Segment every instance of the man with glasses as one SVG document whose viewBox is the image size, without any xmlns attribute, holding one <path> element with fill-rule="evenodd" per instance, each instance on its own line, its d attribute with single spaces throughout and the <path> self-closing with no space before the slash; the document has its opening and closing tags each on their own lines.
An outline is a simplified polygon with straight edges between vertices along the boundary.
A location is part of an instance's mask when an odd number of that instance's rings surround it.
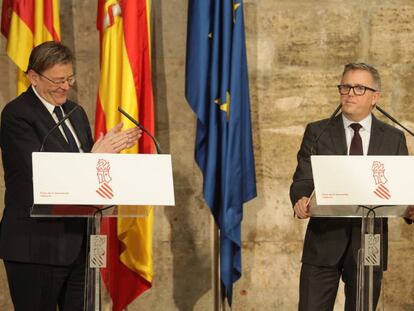
<svg viewBox="0 0 414 311">
<path fill-rule="evenodd" d="M 32 85 L 25 92 L 6 105 L 1 115 L 0 143 L 1 147 L 6 189 L 5 196 L 5 205 L 0 232 L 0 257 L 4 260 L 10 292 L 15 310 L 40 310 L 44 311 L 55 310 L 59 305 L 59 310 L 83 310 L 85 287 L 86 241 L 86 221 L 82 219 L 57 218 L 53 219 L 37 218 L 30 218 L 30 209 L 33 203 L 32 164 L 32 152 L 39 151 L 46 135 L 66 113 L 78 107 L 62 125 L 51 134 L 44 144 L 43 150 L 49 152 L 94 152 L 117 153 L 136 144 L 141 134 L 140 130 L 136 128 L 122 131 L 122 122 L 94 143 L 88 119 L 83 108 L 68 99 L 68 92 L 75 82 L 73 63 L 74 59 L 70 50 L 63 45 L 55 42 L 46 42 L 34 48 L 30 56 L 27 75 Z"/>
<path fill-rule="evenodd" d="M 407 148 L 404 134 L 399 130 L 378 120 L 371 112 L 380 98 L 381 82 L 380 76 L 377 70 L 371 66 L 364 63 L 350 63 L 345 66 L 340 85 L 338 85 L 342 113 L 337 116 L 329 123 L 328 119 L 322 120 L 308 124 L 306 128 L 301 146 L 297 156 L 298 163 L 290 190 L 290 196 L 296 216 L 300 219 L 305 219 L 310 217 L 309 198 L 314 188 L 310 161 L 311 154 L 327 155 L 407 155 Z M 308 225 L 304 242 L 300 280 L 300 290 L 299 311 L 329 311 L 333 310 L 339 282 L 341 276 L 345 286 L 345 311 L 356 311 L 357 275 L 357 252 L 360 247 L 361 225 L 361 219 L 331 218 L 310 218 Z M 374 287 L 374 306 L 378 304 L 382 275 L 382 271 L 376 271 L 376 275 Z M 386 218 L 383 223 L 384 243 L 384 269 L 386 268 L 387 246 L 387 223 Z M 412 214 L 406 214 L 408 218 L 414 218 Z"/>
</svg>

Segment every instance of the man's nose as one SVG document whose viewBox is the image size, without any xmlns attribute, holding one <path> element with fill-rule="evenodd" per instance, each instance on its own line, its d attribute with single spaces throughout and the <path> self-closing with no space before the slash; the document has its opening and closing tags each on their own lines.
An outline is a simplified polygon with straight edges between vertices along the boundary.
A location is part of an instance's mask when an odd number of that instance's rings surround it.
<svg viewBox="0 0 414 311">
<path fill-rule="evenodd" d="M 351 88 L 348 94 L 348 96 L 356 96 L 355 92 L 355 88 Z"/>
<path fill-rule="evenodd" d="M 70 85 L 68 81 L 69 80 L 66 80 L 60 84 L 60 88 L 64 89 L 65 90 L 69 90 L 71 86 Z"/>
</svg>

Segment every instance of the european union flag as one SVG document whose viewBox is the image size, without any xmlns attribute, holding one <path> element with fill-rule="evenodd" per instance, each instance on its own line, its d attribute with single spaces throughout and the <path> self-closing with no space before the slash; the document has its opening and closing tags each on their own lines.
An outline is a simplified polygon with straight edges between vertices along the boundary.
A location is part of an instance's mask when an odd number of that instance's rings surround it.
<svg viewBox="0 0 414 311">
<path fill-rule="evenodd" d="M 220 267 L 222 291 L 231 306 L 233 283 L 241 277 L 241 223 L 243 216 L 243 204 L 256 196 L 256 187 L 255 168 L 252 141 L 248 78 L 244 26 L 243 5 L 242 0 L 190 0 L 188 14 L 186 78 L 186 98 L 197 116 L 197 127 L 195 151 L 195 159 L 203 174 L 204 180 L 204 197 L 220 230 Z"/>
</svg>

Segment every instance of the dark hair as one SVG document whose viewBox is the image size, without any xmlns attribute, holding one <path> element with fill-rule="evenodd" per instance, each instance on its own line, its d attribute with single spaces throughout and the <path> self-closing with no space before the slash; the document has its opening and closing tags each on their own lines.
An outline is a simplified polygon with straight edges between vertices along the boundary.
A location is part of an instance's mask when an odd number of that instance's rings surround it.
<svg viewBox="0 0 414 311">
<path fill-rule="evenodd" d="M 53 41 L 47 41 L 35 47 L 32 51 L 29 60 L 27 71 L 32 70 L 40 74 L 41 74 L 46 70 L 52 67 L 57 64 L 73 64 L 75 58 L 69 48 L 60 43 Z"/>
<path fill-rule="evenodd" d="M 379 73 L 377 69 L 376 69 L 372 66 L 365 63 L 350 63 L 346 65 L 345 65 L 342 77 L 349 71 L 356 70 L 361 70 L 368 71 L 371 75 L 373 79 L 374 86 L 379 92 L 381 89 L 381 78 Z"/>
</svg>

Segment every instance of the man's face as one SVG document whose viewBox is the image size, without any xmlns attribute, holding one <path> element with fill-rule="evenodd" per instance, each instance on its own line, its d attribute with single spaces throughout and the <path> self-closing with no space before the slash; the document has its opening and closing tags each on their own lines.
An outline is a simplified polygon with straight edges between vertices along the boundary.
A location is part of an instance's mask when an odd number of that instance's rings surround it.
<svg viewBox="0 0 414 311">
<path fill-rule="evenodd" d="M 342 112 L 349 120 L 353 121 L 358 122 L 362 120 L 369 115 L 377 102 L 379 100 L 380 94 L 379 92 L 374 92 L 370 90 L 366 90 L 365 94 L 358 96 L 354 94 L 354 89 L 351 89 L 348 95 L 340 95 L 340 99 L 342 106 Z M 341 81 L 341 85 L 358 86 L 363 86 L 368 87 L 372 89 L 376 89 L 376 86 L 373 85 L 373 79 L 371 73 L 367 71 L 363 70 L 351 70 L 346 73 L 343 77 Z"/>
<path fill-rule="evenodd" d="M 73 68 L 72 64 L 68 63 L 66 64 L 57 64 L 45 70 L 43 73 L 39 74 L 32 70 L 28 71 L 28 77 L 31 83 L 35 88 L 39 95 L 52 105 L 59 106 L 65 103 L 67 99 L 68 92 L 71 86 L 69 85 L 68 78 L 74 78 Z"/>
</svg>

